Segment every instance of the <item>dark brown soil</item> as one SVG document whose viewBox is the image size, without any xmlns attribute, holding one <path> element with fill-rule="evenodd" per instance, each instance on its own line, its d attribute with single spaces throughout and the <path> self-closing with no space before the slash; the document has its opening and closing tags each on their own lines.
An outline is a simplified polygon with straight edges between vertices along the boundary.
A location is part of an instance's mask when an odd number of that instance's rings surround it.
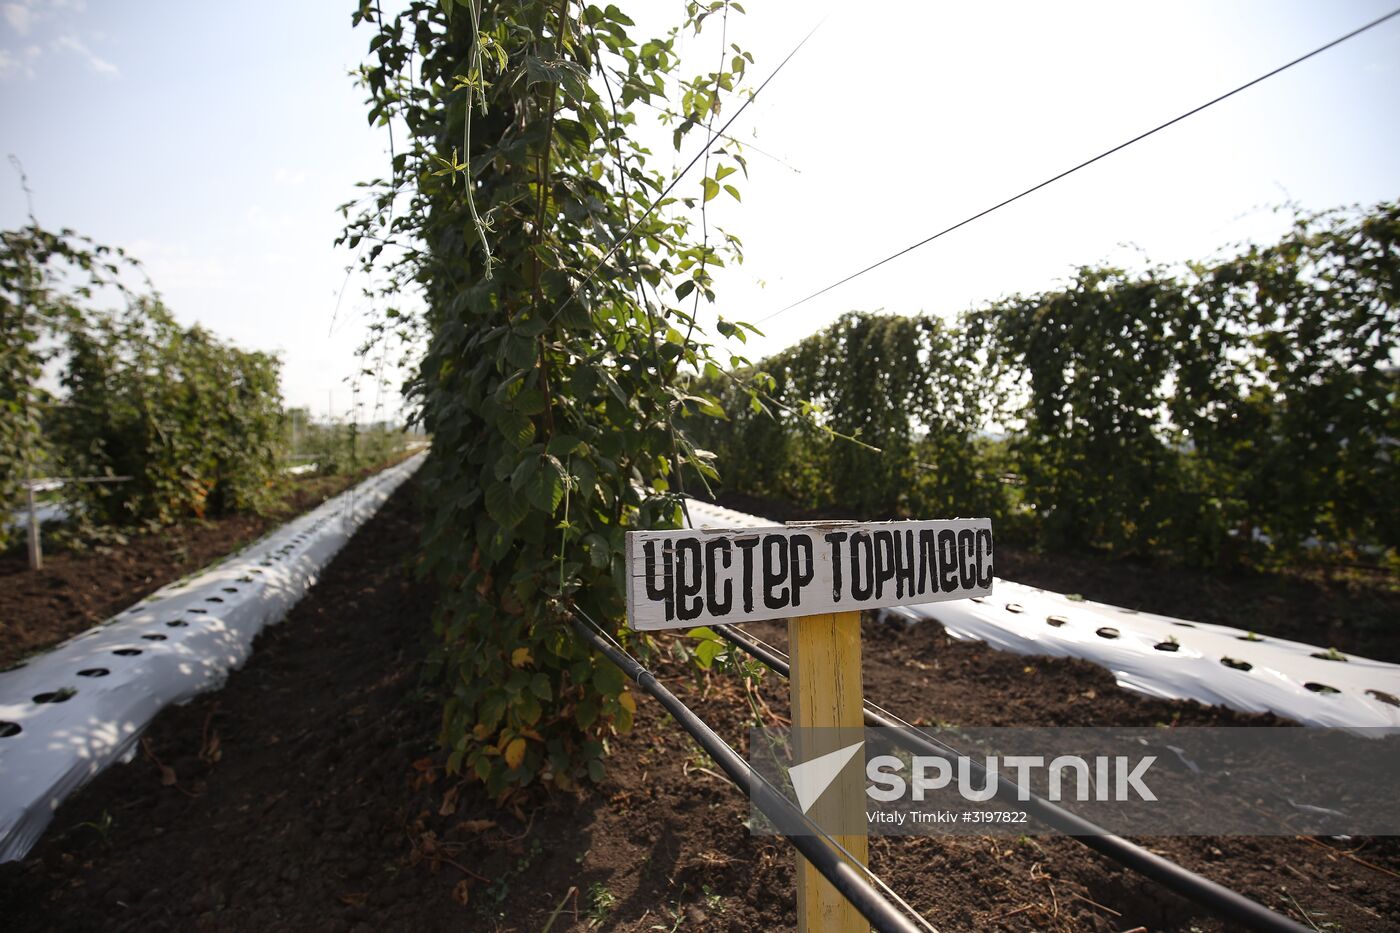
<svg viewBox="0 0 1400 933">
<path fill-rule="evenodd" d="M 608 776 L 587 793 L 540 795 L 504 809 L 434 768 L 438 701 L 418 680 L 434 592 L 404 573 L 415 558 L 420 527 L 410 482 L 352 539 L 289 619 L 260 637 L 250 663 L 223 690 L 162 714 L 149 731 L 149 750 L 130 765 L 114 767 L 58 812 L 50 832 L 26 862 L 0 867 L 0 913 L 6 930 L 225 930 L 229 931 L 542 930 L 557 911 L 552 930 L 754 930 L 789 929 L 793 922 L 792 851 L 783 840 L 749 834 L 746 802 L 653 700 L 640 699 L 635 730 L 613 740 Z M 872 840 L 872 865 L 941 931 L 1217 931 L 1229 927 L 1065 838 L 928 838 Z M 866 694 L 909 718 L 979 724 L 1267 723 L 1272 720 L 1127 694 L 1101 669 L 1079 661 L 1027 658 L 947 640 L 933 623 L 905 631 L 871 625 L 865 630 Z M 1400 930 L 1400 847 L 1395 840 L 1326 841 L 1286 838 L 1149 839 L 1149 847 L 1324 930 Z M 698 675 L 658 661 L 658 674 L 728 740 L 740 744 L 749 723 L 740 685 L 731 675 Z M 769 675 L 759 690 L 778 715 L 786 712 L 786 685 Z M 780 644 L 779 626 L 754 628 Z"/>
<path fill-rule="evenodd" d="M 307 511 L 378 470 L 370 467 L 355 474 L 326 477 L 287 477 L 279 502 L 264 515 L 238 514 L 207 520 L 197 520 L 131 536 L 126 543 L 95 546 L 80 550 L 58 550 L 46 541 L 42 571 L 29 570 L 26 550 L 18 547 L 0 555 L 0 669 L 86 629 L 133 604 L 156 589 L 197 570 L 242 547 L 295 516 Z"/>
<path fill-rule="evenodd" d="M 995 573 L 1004 579 L 1057 592 L 1072 593 L 1129 608 L 1224 625 L 1325 647 L 1378 660 L 1400 662 L 1400 580 L 1390 576 L 1337 567 L 1313 567 L 1290 572 L 1267 572 L 1246 568 L 1230 570 L 1199 570 L 1151 560 L 1110 560 L 1094 553 L 1045 553 L 1014 544 L 998 543 Z M 730 494 L 719 497 L 722 505 L 781 521 L 826 518 L 859 518 L 851 515 L 819 515 L 772 501 Z"/>
</svg>

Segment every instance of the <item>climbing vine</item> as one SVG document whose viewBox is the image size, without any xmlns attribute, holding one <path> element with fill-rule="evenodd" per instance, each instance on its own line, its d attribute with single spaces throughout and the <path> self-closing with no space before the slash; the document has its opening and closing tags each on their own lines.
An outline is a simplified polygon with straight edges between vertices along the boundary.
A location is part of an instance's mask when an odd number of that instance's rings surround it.
<svg viewBox="0 0 1400 933">
<path fill-rule="evenodd" d="M 628 728 L 635 708 L 620 671 L 579 645 L 561 616 L 562 600 L 575 600 L 592 617 L 615 624 L 621 615 L 625 531 L 680 522 L 683 475 L 712 478 L 715 470 L 684 429 L 685 417 L 718 410 L 712 399 L 684 387 L 686 372 L 745 361 L 716 357 L 696 327 L 697 300 L 714 301 L 710 270 L 740 254 L 737 238 L 691 234 L 691 210 L 728 191 L 744 162 L 735 145 L 706 136 L 705 123 L 738 93 L 751 58 L 729 46 L 722 67 L 689 78 L 678 76 L 677 36 L 742 8 L 726 1 L 688 4 L 684 23 L 662 38 L 638 40 L 633 22 L 618 8 L 560 0 L 503 4 L 419 0 L 390 18 L 366 0 L 354 16 L 371 30 L 370 59 L 361 70 L 372 119 L 397 134 L 387 176 L 369 184 L 367 200 L 347 206 L 346 242 L 379 279 L 387 319 L 400 319 L 404 294 L 421 294 L 427 349 L 409 387 L 434 442 L 423 480 L 432 509 L 422 566 L 444 587 L 435 623 L 440 645 L 436 658 L 447 691 L 441 733 L 450 768 L 475 775 L 497 794 L 542 780 L 566 788 L 586 775 L 599 778 L 607 735 Z M 665 108 L 670 95 L 680 96 L 685 117 L 674 125 L 675 146 L 709 145 L 708 170 L 661 199 L 666 183 L 633 133 L 635 102 Z"/>
</svg>

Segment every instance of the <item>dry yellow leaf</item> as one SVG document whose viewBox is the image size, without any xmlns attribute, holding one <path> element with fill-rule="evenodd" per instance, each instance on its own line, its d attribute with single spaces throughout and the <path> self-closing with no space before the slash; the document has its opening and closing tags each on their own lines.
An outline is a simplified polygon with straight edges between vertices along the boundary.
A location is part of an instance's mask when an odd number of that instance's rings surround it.
<svg viewBox="0 0 1400 933">
<path fill-rule="evenodd" d="M 533 662 L 532 654 L 529 649 L 525 647 L 520 647 L 513 651 L 511 657 L 511 665 L 517 668 L 521 668 Z"/>
<path fill-rule="evenodd" d="M 514 768 L 519 767 L 523 760 L 526 749 L 526 739 L 517 737 L 508 744 L 504 752 L 504 757 L 506 762 L 509 767 Z"/>
</svg>

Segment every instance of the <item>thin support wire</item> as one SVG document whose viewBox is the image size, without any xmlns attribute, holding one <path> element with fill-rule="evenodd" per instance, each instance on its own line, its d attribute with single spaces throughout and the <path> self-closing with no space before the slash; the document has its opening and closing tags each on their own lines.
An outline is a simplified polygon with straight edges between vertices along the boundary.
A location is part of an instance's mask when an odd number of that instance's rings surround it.
<svg viewBox="0 0 1400 933">
<path fill-rule="evenodd" d="M 758 320 L 756 324 L 762 324 L 960 228 L 1159 132 L 1278 74 L 1319 54 L 1345 42 L 1399 15 L 1400 7 L 1362 26 L 1163 123 L 995 204 L 832 283 Z"/>
</svg>

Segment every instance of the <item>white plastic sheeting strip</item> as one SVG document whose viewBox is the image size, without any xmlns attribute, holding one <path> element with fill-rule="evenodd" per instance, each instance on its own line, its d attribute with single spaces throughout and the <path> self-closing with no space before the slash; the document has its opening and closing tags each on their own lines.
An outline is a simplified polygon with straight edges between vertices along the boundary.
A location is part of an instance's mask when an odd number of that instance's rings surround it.
<svg viewBox="0 0 1400 933">
<path fill-rule="evenodd" d="M 1306 725 L 1333 727 L 1400 727 L 1400 665 L 1333 653 L 1316 646 L 1252 633 L 1234 627 L 1188 621 L 1069 597 L 997 578 L 990 598 L 885 610 L 908 623 L 924 619 L 937 620 L 954 638 L 983 641 L 995 648 L 1018 653 L 1082 658 L 1108 668 L 1122 687 L 1164 699 L 1189 699 L 1248 712 L 1270 712 Z M 693 522 L 700 527 L 754 527 L 778 523 L 692 500 L 687 504 Z"/>
<path fill-rule="evenodd" d="M 61 502 L 39 502 L 36 507 L 36 518 L 40 524 L 63 521 L 67 519 L 70 514 L 68 506 Z M 12 511 L 6 522 L 6 527 L 10 529 L 22 530 L 28 527 L 29 521 L 29 512 L 27 508 Z"/>
<path fill-rule="evenodd" d="M 132 759 L 140 734 L 163 707 L 222 686 L 230 671 L 241 667 L 252 652 L 253 639 L 266 626 L 281 621 L 348 539 L 423 462 L 421 453 L 366 480 L 196 576 L 168 585 L 127 611 L 0 675 L 0 863 L 22 858 L 42 834 L 60 803 L 114 761 Z"/>
</svg>

